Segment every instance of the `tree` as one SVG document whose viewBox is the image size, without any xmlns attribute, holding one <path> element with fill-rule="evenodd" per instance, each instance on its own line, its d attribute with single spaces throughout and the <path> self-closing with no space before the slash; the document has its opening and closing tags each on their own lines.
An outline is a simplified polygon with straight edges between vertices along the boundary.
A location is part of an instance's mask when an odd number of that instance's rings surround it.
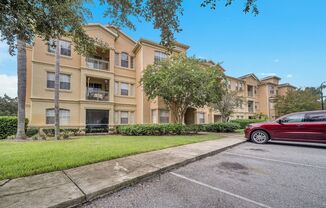
<svg viewBox="0 0 326 208">
<path fill-rule="evenodd" d="M 213 100 L 212 105 L 213 108 L 217 110 L 221 113 L 222 120 L 223 122 L 227 122 L 228 121 L 230 116 L 233 114 L 234 110 L 237 106 L 240 101 L 240 100 L 237 95 L 237 93 L 238 92 L 225 90 L 224 92 L 225 92 L 222 96 L 220 100 Z"/>
<path fill-rule="evenodd" d="M 15 1 L 0 1 L 0 23 L 1 41 L 5 40 L 9 47 L 9 53 L 13 56 L 17 47 L 17 66 L 18 86 L 17 90 L 18 98 L 18 115 L 17 133 L 16 135 L 17 139 L 25 139 L 25 111 L 26 89 L 26 43 L 31 44 L 35 36 L 38 36 L 47 41 L 59 35 L 70 35 L 76 44 L 75 49 L 81 53 L 89 50 L 94 49 L 94 39 L 89 37 L 83 30 L 83 23 L 86 21 L 84 15 L 89 14 L 83 6 L 83 1 L 79 0 L 64 0 L 60 1 L 40 0 L 25 1 L 23 0 L 19 0 Z"/>
<path fill-rule="evenodd" d="M 184 117 L 187 109 L 191 107 L 194 108 L 198 108 L 203 107 L 209 103 L 210 103 L 212 97 L 211 94 L 214 89 L 215 97 L 221 96 L 222 88 L 221 79 L 223 75 L 217 65 L 211 66 L 207 66 L 200 60 L 193 57 L 189 58 L 182 54 L 174 54 L 169 58 L 156 64 L 150 65 L 144 70 L 143 77 L 141 80 L 141 84 L 143 85 L 143 89 L 148 99 L 154 99 L 157 97 L 161 97 L 172 112 L 175 117 L 175 121 L 178 123 L 184 123 Z"/>
<path fill-rule="evenodd" d="M 4 97 L 0 96 L 0 116 L 16 116 L 17 114 L 17 98 L 12 98 L 5 94 L 4 93 Z"/>
<path fill-rule="evenodd" d="M 311 87 L 307 87 L 307 88 L 290 91 L 284 96 L 277 96 L 276 98 L 275 109 L 277 113 L 279 116 L 290 113 L 304 111 L 319 110 L 320 108 L 320 93 L 319 89 Z"/>
</svg>

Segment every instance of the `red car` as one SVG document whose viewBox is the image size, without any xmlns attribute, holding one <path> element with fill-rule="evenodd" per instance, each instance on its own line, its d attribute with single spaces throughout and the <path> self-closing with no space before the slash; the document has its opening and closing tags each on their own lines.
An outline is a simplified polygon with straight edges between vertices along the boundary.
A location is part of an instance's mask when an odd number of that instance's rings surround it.
<svg viewBox="0 0 326 208">
<path fill-rule="evenodd" d="M 248 125 L 245 130 L 245 137 L 256 143 L 262 144 L 266 143 L 270 140 L 281 140 L 288 141 L 305 142 L 309 142 L 326 143 L 326 110 L 321 111 L 317 111 L 301 112 L 289 114 L 281 117 L 274 121 L 261 123 L 256 123 Z"/>
</svg>

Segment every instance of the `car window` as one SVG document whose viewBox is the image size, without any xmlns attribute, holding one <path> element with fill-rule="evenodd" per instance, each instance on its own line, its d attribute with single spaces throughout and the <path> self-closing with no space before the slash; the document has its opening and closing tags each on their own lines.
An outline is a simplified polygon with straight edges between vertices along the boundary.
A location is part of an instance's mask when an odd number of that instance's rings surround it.
<svg viewBox="0 0 326 208">
<path fill-rule="evenodd" d="M 307 116 L 307 121 L 310 122 L 326 122 L 326 112 L 320 112 L 318 113 L 309 113 Z"/>
<path fill-rule="evenodd" d="M 286 117 L 282 118 L 282 122 L 285 123 L 292 123 L 303 122 L 305 117 L 305 114 L 293 114 L 295 115 L 290 115 Z"/>
</svg>

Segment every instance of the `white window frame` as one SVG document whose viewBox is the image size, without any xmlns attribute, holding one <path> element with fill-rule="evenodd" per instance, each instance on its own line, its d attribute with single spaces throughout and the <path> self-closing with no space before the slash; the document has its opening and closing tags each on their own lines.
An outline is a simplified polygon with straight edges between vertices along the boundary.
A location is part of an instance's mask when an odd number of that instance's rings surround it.
<svg viewBox="0 0 326 208">
<path fill-rule="evenodd" d="M 64 125 L 69 124 L 70 120 L 70 111 L 71 110 L 67 109 L 60 108 L 59 113 L 60 124 Z M 54 124 L 55 122 L 55 109 L 53 108 L 50 108 L 46 109 L 46 115 L 45 113 L 46 119 L 46 124 Z M 48 117 L 52 117 L 53 121 L 54 122 L 48 122 Z M 50 116 L 49 115 L 50 113 Z"/>
</svg>

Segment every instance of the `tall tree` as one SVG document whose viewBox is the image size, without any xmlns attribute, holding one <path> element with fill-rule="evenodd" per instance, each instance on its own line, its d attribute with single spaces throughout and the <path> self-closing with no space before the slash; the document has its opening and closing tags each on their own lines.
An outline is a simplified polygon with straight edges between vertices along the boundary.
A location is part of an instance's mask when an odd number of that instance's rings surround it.
<svg viewBox="0 0 326 208">
<path fill-rule="evenodd" d="M 17 98 L 12 98 L 5 94 L 4 93 L 4 97 L 0 96 L 0 116 L 16 116 L 17 114 Z"/>
<path fill-rule="evenodd" d="M 225 90 L 223 94 L 222 95 L 221 99 L 217 100 L 213 100 L 212 103 L 211 102 L 213 108 L 217 110 L 221 113 L 222 120 L 223 122 L 227 122 L 228 121 L 230 116 L 233 114 L 234 110 L 238 105 L 241 102 L 237 95 L 237 93 L 238 92 Z"/>
<path fill-rule="evenodd" d="M 277 96 L 275 105 L 275 109 L 277 113 L 279 116 L 290 113 L 304 111 L 319 110 L 320 108 L 320 93 L 319 89 L 311 87 L 307 87 L 307 88 L 290 91 L 284 96 Z"/>
<path fill-rule="evenodd" d="M 141 81 L 145 93 L 150 100 L 160 96 L 165 102 L 168 108 L 172 111 L 177 123 L 184 123 L 184 117 L 188 108 L 198 108 L 203 107 L 211 102 L 211 92 L 214 87 L 215 96 L 217 97 L 219 93 L 222 93 L 222 86 L 221 82 L 222 74 L 218 66 L 208 66 L 202 63 L 202 61 L 193 57 L 189 58 L 182 54 L 174 54 L 169 58 L 153 65 L 149 65 L 144 71 Z"/>
<path fill-rule="evenodd" d="M 13 1 L 9 0 L 0 1 L 0 25 L 1 41 L 5 40 L 9 47 L 9 53 L 13 56 L 17 47 L 17 66 L 18 86 L 17 90 L 18 98 L 18 115 L 17 133 L 16 137 L 19 139 L 25 139 L 25 110 L 26 88 L 26 43 L 32 43 L 35 36 L 39 36 L 47 41 L 59 34 L 61 35 L 65 35 L 69 34 L 72 38 L 76 45 L 75 49 L 81 53 L 89 50 L 94 49 L 94 39 L 88 36 L 83 29 L 83 24 L 85 21 L 85 15 L 89 14 L 87 10 L 84 8 L 81 0 L 64 0 L 60 1 L 42 0 L 32 0 L 28 1 L 22 0 Z M 66 24 L 66 19 L 69 19 L 71 24 Z"/>
</svg>

